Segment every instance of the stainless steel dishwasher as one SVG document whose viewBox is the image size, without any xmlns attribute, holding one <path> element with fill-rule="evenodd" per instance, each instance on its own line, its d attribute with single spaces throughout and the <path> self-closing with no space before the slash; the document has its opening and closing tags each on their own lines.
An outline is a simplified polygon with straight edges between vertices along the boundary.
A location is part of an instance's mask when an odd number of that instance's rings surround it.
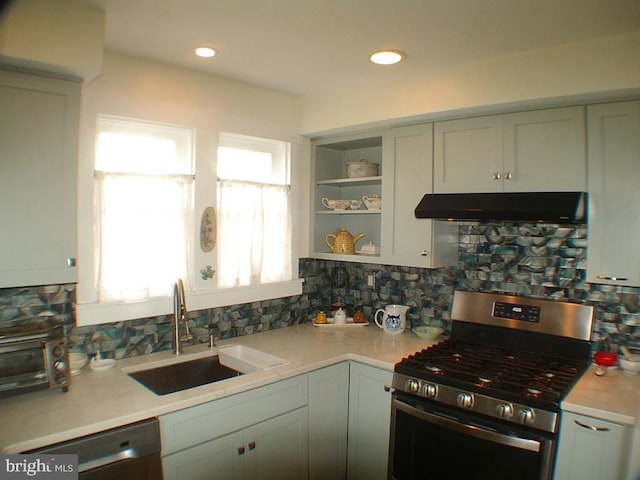
<svg viewBox="0 0 640 480">
<path fill-rule="evenodd" d="M 141 479 L 152 480 L 162 479 L 161 449 L 159 423 L 157 417 L 146 420 L 49 446 L 23 453 L 36 454 L 78 454 L 78 460 L 79 480 L 85 480 Z"/>
</svg>

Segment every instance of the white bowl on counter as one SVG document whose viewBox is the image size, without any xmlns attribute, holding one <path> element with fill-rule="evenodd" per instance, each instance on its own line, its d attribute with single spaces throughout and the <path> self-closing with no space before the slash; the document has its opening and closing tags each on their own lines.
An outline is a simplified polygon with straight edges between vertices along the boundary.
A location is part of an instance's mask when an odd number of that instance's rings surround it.
<svg viewBox="0 0 640 480">
<path fill-rule="evenodd" d="M 629 360 L 625 357 L 619 357 L 619 365 L 625 373 L 632 374 L 640 374 L 640 356 L 634 355 L 633 360 Z"/>
<path fill-rule="evenodd" d="M 93 357 L 89 363 L 89 368 L 93 371 L 100 372 L 108 370 L 112 368 L 115 364 L 115 359 L 100 359 Z"/>
<path fill-rule="evenodd" d="M 428 341 L 432 341 L 439 337 L 440 335 L 444 333 L 444 329 L 439 327 L 429 326 L 417 326 L 412 329 L 412 332 L 417 335 L 420 339 Z"/>
<path fill-rule="evenodd" d="M 75 376 L 81 373 L 81 369 L 86 365 L 88 361 L 88 355 L 82 352 L 69 352 L 68 356 L 69 360 L 69 365 L 71 369 L 71 375 Z"/>
</svg>

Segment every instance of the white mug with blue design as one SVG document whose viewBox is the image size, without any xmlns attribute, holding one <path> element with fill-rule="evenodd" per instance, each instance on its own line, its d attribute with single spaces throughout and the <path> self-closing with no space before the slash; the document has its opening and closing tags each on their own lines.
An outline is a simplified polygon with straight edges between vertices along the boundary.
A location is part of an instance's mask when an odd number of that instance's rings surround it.
<svg viewBox="0 0 640 480">
<path fill-rule="evenodd" d="M 393 305 L 387 305 L 384 310 L 379 308 L 375 313 L 374 318 L 376 325 L 383 329 L 385 333 L 392 334 L 399 334 L 403 332 L 406 327 L 406 314 L 410 307 L 409 306 L 392 304 Z M 382 313 L 382 320 L 378 319 Z"/>
</svg>

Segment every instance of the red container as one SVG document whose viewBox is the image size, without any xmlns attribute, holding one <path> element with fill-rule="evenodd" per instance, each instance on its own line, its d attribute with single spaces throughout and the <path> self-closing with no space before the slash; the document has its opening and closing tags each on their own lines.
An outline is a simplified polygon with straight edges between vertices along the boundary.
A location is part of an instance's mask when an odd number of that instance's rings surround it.
<svg viewBox="0 0 640 480">
<path fill-rule="evenodd" d="M 594 361 L 599 365 L 608 367 L 616 364 L 618 360 L 618 356 L 614 353 L 606 352 L 598 352 L 594 354 Z"/>
</svg>

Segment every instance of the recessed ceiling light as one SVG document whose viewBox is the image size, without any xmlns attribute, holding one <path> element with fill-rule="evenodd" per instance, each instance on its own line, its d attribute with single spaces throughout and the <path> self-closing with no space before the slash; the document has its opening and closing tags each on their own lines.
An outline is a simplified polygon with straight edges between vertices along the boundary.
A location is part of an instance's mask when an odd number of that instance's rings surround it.
<svg viewBox="0 0 640 480">
<path fill-rule="evenodd" d="M 212 57 L 216 55 L 216 51 L 212 48 L 208 47 L 199 47 L 195 49 L 195 52 L 197 56 L 207 58 Z"/>
<path fill-rule="evenodd" d="M 389 65 L 397 63 L 401 61 L 405 56 L 402 52 L 394 51 L 380 51 L 372 54 L 370 58 L 371 62 L 382 65 Z"/>
</svg>

